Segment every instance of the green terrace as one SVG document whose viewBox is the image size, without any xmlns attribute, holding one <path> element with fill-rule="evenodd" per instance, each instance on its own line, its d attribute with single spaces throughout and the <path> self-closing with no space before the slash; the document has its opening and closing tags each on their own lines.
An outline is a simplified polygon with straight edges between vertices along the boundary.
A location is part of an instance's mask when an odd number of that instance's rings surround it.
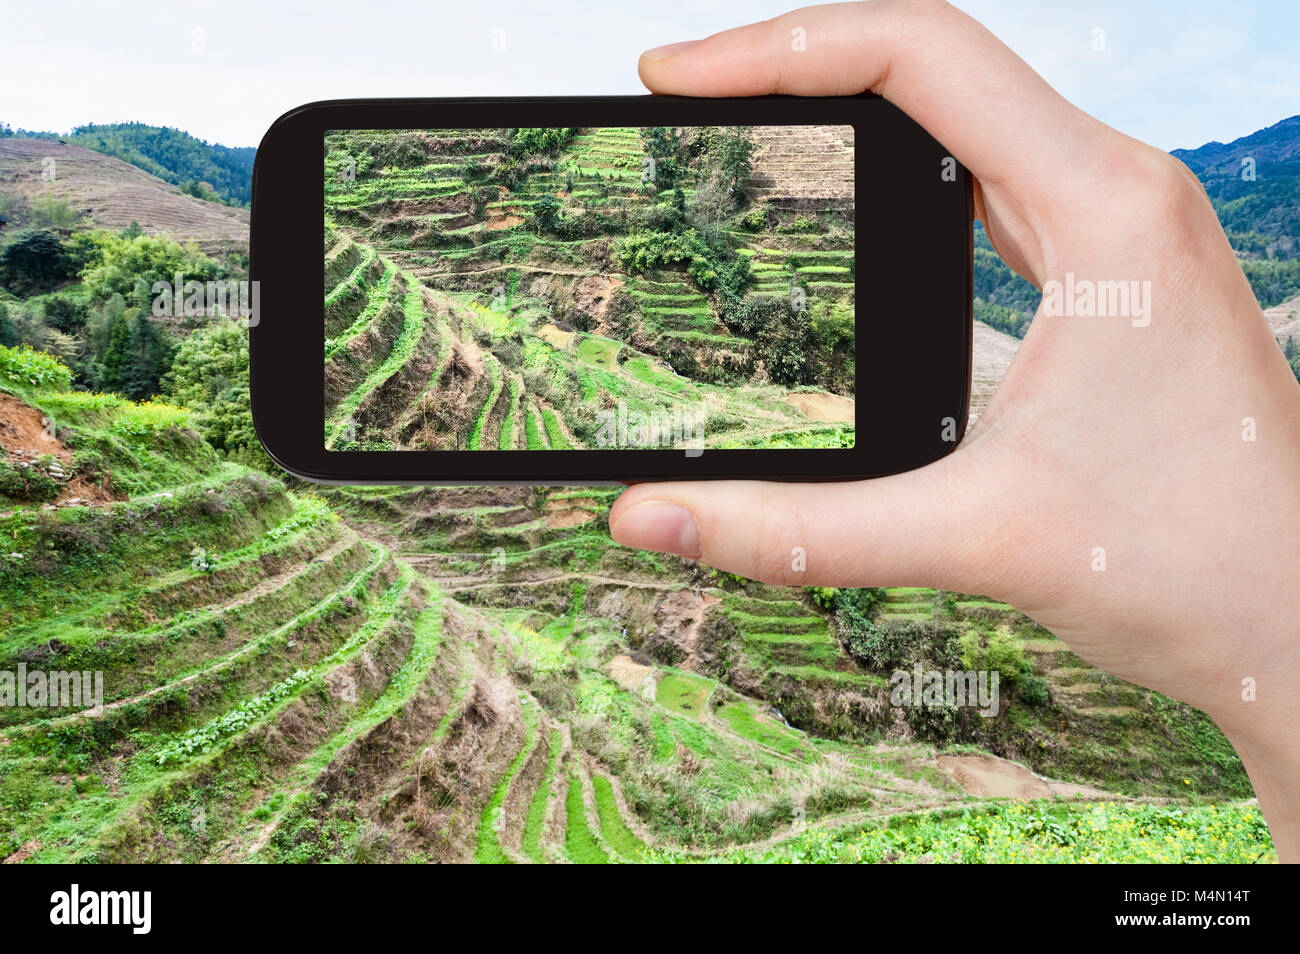
<svg viewBox="0 0 1300 954">
<path fill-rule="evenodd" d="M 700 383 L 676 373 L 664 360 L 604 336 L 564 333 L 565 343 L 541 333 L 551 319 L 544 299 L 508 293 L 505 307 L 481 293 L 439 291 L 368 247 L 340 236 L 331 251 L 341 277 L 326 297 L 332 305 L 325 349 L 326 445 L 332 447 L 448 446 L 477 449 L 561 449 L 598 444 L 601 439 L 593 405 L 648 421 L 664 420 L 695 407 L 713 442 L 739 447 L 773 438 L 839 440 L 842 428 L 811 425 L 778 388 L 753 385 L 738 389 Z M 722 333 L 705 298 L 680 281 L 627 278 L 627 286 L 659 340 L 690 348 L 717 346 L 743 352 L 747 342 Z M 444 388 L 466 395 L 447 418 Z M 523 336 L 522 356 L 505 357 L 513 336 Z M 679 438 L 695 437 L 683 422 Z M 545 391 L 528 393 L 544 379 Z"/>
</svg>

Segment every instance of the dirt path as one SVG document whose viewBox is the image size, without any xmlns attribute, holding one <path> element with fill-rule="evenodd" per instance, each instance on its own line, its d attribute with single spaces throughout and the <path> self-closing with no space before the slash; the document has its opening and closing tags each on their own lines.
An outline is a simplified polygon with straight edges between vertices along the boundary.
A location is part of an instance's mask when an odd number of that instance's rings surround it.
<svg viewBox="0 0 1300 954">
<path fill-rule="evenodd" d="M 791 392 L 785 394 L 785 400 L 812 420 L 831 423 L 855 423 L 855 402 L 851 399 L 832 394 Z"/>
<path fill-rule="evenodd" d="M 534 579 L 510 580 L 484 579 L 484 574 L 465 575 L 456 577 L 442 577 L 426 573 L 427 577 L 449 591 L 462 591 L 501 586 L 533 586 L 578 579 L 604 584 L 633 588 L 665 590 L 679 590 L 687 587 L 686 583 L 661 583 L 614 578 L 588 573 L 567 572 Z M 418 569 L 423 565 L 438 563 L 432 556 L 418 554 L 399 554 L 398 558 Z"/>
<path fill-rule="evenodd" d="M 972 389 L 968 424 L 973 424 L 984 411 L 1006 372 L 1019 346 L 1019 340 L 980 322 L 974 322 Z"/>
<path fill-rule="evenodd" d="M 423 281 L 424 276 L 434 277 L 472 275 L 483 274 L 505 270 L 512 270 L 584 277 L 596 276 L 600 273 L 590 271 L 570 270 L 518 263 L 499 265 L 481 269 L 474 269 L 455 271 L 442 271 L 431 268 L 418 268 L 410 269 Z"/>
<path fill-rule="evenodd" d="M 967 794 L 988 798 L 1011 798 L 1024 799 L 1053 798 L 1055 793 L 1048 782 L 1019 764 L 992 756 L 974 755 L 951 756 L 945 755 L 937 757 L 937 766 L 956 780 Z"/>
<path fill-rule="evenodd" d="M 196 611 L 224 614 L 249 604 L 262 597 L 282 588 L 307 572 L 313 564 L 329 563 L 338 555 L 359 540 L 357 535 L 350 531 L 344 531 L 337 540 L 324 550 L 283 572 L 265 579 L 230 600 L 198 607 Z"/>
</svg>

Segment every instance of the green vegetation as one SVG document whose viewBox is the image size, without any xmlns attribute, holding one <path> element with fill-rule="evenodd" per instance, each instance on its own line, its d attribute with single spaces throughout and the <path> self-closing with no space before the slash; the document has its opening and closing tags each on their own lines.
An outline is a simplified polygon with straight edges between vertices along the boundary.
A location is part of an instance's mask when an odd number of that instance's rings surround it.
<svg viewBox="0 0 1300 954">
<path fill-rule="evenodd" d="M 194 246 L 183 246 L 164 237 L 145 236 L 136 227 L 115 234 L 102 231 L 74 232 L 69 238 L 50 230 L 28 229 L 5 235 L 0 260 L 0 345 L 32 347 L 55 356 L 72 371 L 71 387 L 115 393 L 136 400 L 164 395 L 195 402 L 187 405 L 204 414 L 205 431 L 220 448 L 252 463 L 258 455 L 246 414 L 230 404 L 247 403 L 247 357 L 223 326 L 230 323 L 241 303 L 237 284 L 233 299 L 228 289 L 246 278 L 246 262 L 233 256 L 221 263 L 207 257 Z M 219 373 L 203 390 L 171 375 L 177 361 L 192 365 L 208 345 L 225 352 Z M 160 297 L 155 287 L 171 289 L 177 273 L 205 290 L 201 299 Z M 168 312 L 166 321 L 158 320 L 155 305 Z M 211 310 L 206 290 L 211 282 L 214 290 Z M 192 345 L 188 337 L 197 329 L 200 341 Z"/>
<path fill-rule="evenodd" d="M 714 687 L 713 683 L 707 680 L 681 673 L 668 673 L 660 680 L 657 689 L 657 702 L 668 710 L 693 718 L 700 718 L 707 714 L 707 700 Z"/>
<path fill-rule="evenodd" d="M 511 859 L 501 848 L 498 827 L 501 821 L 501 809 L 511 782 L 530 753 L 529 745 L 536 730 L 538 714 L 528 698 L 521 697 L 520 702 L 525 724 L 524 742 L 494 791 L 483 811 L 479 827 L 475 861 L 479 863 L 508 863 Z"/>
<path fill-rule="evenodd" d="M 598 843 L 587 822 L 586 809 L 581 780 L 575 776 L 570 778 L 565 802 L 566 820 L 565 851 L 570 861 L 580 864 L 597 864 L 608 863 L 608 856 Z"/>
<path fill-rule="evenodd" d="M 840 832 L 820 831 L 802 836 L 759 856 L 735 855 L 728 860 L 773 863 L 943 863 L 1014 864 L 1019 863 L 1122 864 L 1253 863 L 1270 860 L 1272 851 L 1262 816 L 1255 805 L 1176 807 L 1111 802 L 1085 806 L 1030 805 L 1021 803 L 950 813 L 945 812 L 898 817 L 881 826 Z"/>
<path fill-rule="evenodd" d="M 630 861 L 640 860 L 645 854 L 646 846 L 627 826 L 620 814 L 613 788 L 609 779 L 602 775 L 594 775 L 592 779 L 602 838 L 622 859 Z"/>
<path fill-rule="evenodd" d="M 611 547 L 598 519 L 615 496 L 611 490 L 337 488 L 326 499 L 296 495 L 253 470 L 216 460 L 184 410 L 64 391 L 72 372 L 34 351 L 0 350 L 0 384 L 34 409 L 68 420 L 70 441 L 114 434 L 125 450 L 105 464 L 113 483 L 138 487 L 135 499 L 45 512 L 21 500 L 0 527 L 15 549 L 0 575 L 0 671 L 56 646 L 48 665 L 105 672 L 105 715 L 87 719 L 77 706 L 5 712 L 0 720 L 0 851 L 39 861 L 504 861 L 921 860 L 925 854 L 1008 861 L 1027 843 L 1048 859 L 1272 859 L 1266 830 L 1234 801 L 1249 794 L 1240 766 L 1207 718 L 1126 685 L 1094 683 L 1078 660 L 1009 607 L 983 598 L 923 590 L 781 590 L 717 574 L 696 594 L 670 559 Z M 996 720 L 909 718 L 911 743 L 885 742 L 886 663 L 920 658 L 1003 668 L 1017 677 Z M 1021 751 L 1036 769 L 1119 793 L 1171 797 L 1168 806 L 1107 805 L 1103 830 L 1092 807 L 1066 799 L 1018 807 L 971 805 L 937 764 L 926 737 L 960 745 L 959 752 Z M 382 524 L 433 561 L 416 569 L 352 531 L 337 513 L 360 528 Z M 654 618 L 655 606 L 689 598 L 702 601 L 678 622 Z M 911 809 L 921 796 L 941 808 L 893 822 L 859 820 Z M 188 471 L 156 448 L 193 445 Z M 1069 719 L 1070 746 L 1039 747 L 1036 740 L 1056 737 Z M 695 659 L 684 658 L 681 641 L 693 625 Z M 1038 678 L 1046 699 L 1021 692 Z M 577 510 L 590 519 L 548 520 Z"/>
<path fill-rule="evenodd" d="M 540 863 L 546 860 L 541 848 L 542 831 L 546 818 L 546 812 L 559 758 L 561 736 L 558 729 L 551 731 L 549 742 L 549 753 L 546 770 L 530 802 L 521 841 L 521 851 L 529 860 Z"/>
<path fill-rule="evenodd" d="M 789 247 L 783 229 L 812 183 L 782 177 L 757 217 L 753 186 L 763 151 L 751 130 L 701 127 L 688 130 L 609 128 L 333 132 L 329 135 L 324 170 L 326 201 L 326 381 L 329 446 L 375 448 L 565 449 L 610 446 L 851 447 L 852 423 L 823 424 L 816 395 L 836 395 L 850 411 L 854 384 L 852 190 L 829 200 L 817 219 L 818 247 Z M 394 268 L 421 303 L 430 330 L 383 320 Z M 843 132 L 828 126 L 816 144 L 844 162 Z M 787 399 L 787 387 L 811 395 L 805 402 Z M 433 365 L 426 356 L 435 346 L 444 359 Z"/>
</svg>

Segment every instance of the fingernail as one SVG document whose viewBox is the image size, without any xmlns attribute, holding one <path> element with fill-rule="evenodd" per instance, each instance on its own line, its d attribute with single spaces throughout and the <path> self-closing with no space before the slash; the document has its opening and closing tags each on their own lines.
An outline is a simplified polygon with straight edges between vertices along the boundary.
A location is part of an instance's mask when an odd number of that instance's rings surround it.
<svg viewBox="0 0 1300 954">
<path fill-rule="evenodd" d="M 647 501 L 635 505 L 620 516 L 610 531 L 616 541 L 626 546 L 696 558 L 701 554 L 700 538 L 696 521 L 691 511 L 678 505 L 657 501 Z"/>
<path fill-rule="evenodd" d="M 693 40 L 689 41 L 683 41 L 665 45 L 645 51 L 641 57 L 655 60 L 664 59 L 677 54 L 697 44 L 699 40 Z"/>
</svg>

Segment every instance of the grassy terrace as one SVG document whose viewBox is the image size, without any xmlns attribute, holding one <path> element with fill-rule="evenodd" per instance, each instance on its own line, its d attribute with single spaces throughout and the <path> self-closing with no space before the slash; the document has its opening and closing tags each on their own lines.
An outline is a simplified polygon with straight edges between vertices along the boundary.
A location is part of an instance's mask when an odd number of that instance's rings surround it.
<svg viewBox="0 0 1300 954">
<path fill-rule="evenodd" d="M 543 201 L 558 203 L 560 217 L 626 215 L 672 198 L 672 190 L 645 189 L 642 179 L 645 148 L 638 129 L 580 129 L 557 153 L 530 158 L 518 179 L 505 186 L 492 173 L 506 159 L 504 131 L 399 135 L 392 143 L 370 134 L 335 134 L 326 173 L 338 173 L 349 156 L 356 162 L 355 179 L 327 178 L 328 233 L 337 281 L 328 294 L 348 303 L 347 320 L 331 332 L 326 355 L 348 358 L 332 378 L 326 439 L 328 447 L 471 447 L 477 449 L 561 449 L 600 445 L 600 413 L 622 407 L 651 426 L 666 415 L 702 424 L 705 446 L 841 446 L 850 441 L 852 427 L 813 420 L 785 399 L 784 390 L 740 378 L 743 386 L 704 383 L 697 375 L 720 350 L 733 362 L 751 361 L 752 342 L 730 334 L 717 315 L 717 304 L 681 272 L 661 270 L 622 276 L 596 260 L 610 235 L 559 238 L 534 227 L 529 219 Z M 849 250 L 785 248 L 782 236 L 735 232 L 737 251 L 754 260 L 754 294 L 782 293 L 789 281 L 834 280 L 853 265 Z M 567 326 L 554 333 L 554 309 L 585 279 L 616 281 L 634 309 L 638 338 Z M 380 304 L 414 286 L 428 296 L 449 295 L 454 321 L 439 330 L 440 359 L 435 370 L 422 360 L 419 322 L 395 320 L 396 309 Z M 401 409 L 377 390 L 393 378 L 424 381 Z M 681 424 L 668 444 L 658 442 L 659 429 L 619 433 L 660 447 L 681 444 Z M 449 376 L 446 362 L 456 353 L 472 356 Z M 468 407 L 451 409 L 445 394 L 467 394 Z M 382 264 L 365 264 L 377 250 Z M 683 193 L 694 196 L 694 183 L 687 181 Z"/>
<path fill-rule="evenodd" d="M 38 610 L 6 634 L 11 651 L 66 638 L 69 653 L 106 650 L 92 635 L 104 629 L 137 653 L 119 672 L 141 679 L 101 721 L 61 712 L 0 728 L 0 834 L 9 853 L 30 845 L 30 860 L 277 861 L 454 860 L 593 863 L 668 860 L 871 860 L 887 849 L 910 861 L 947 830 L 967 811 L 984 811 L 1009 830 L 1020 822 L 971 802 L 931 763 L 936 750 L 915 744 L 905 758 L 893 746 L 851 736 L 833 742 L 821 737 L 814 709 L 885 690 L 881 677 L 859 669 L 840 649 L 831 620 L 799 591 L 731 582 L 700 593 L 729 624 L 729 669 L 712 674 L 641 654 L 627 675 L 615 665 L 660 626 L 647 615 L 670 594 L 691 595 L 671 559 L 613 548 L 595 522 L 551 527 L 545 514 L 578 507 L 596 517 L 615 496 L 608 490 L 350 488 L 330 492 L 334 506 L 269 485 L 261 516 L 245 523 L 211 571 L 194 569 L 178 545 L 165 572 L 134 580 L 119 570 L 57 617 Z M 1227 804 L 1202 820 L 1227 841 L 1168 841 L 1177 824 L 1104 803 L 1117 828 L 1114 840 L 1088 842 L 1090 857 L 1271 857 L 1255 818 Z M 1043 664 L 1064 712 L 1122 706 L 1149 712 L 1149 701 L 1123 698 L 1052 640 L 1024 629 L 1024 652 Z M 931 623 L 958 618 L 992 630 L 1008 619 L 1005 607 L 986 599 L 901 588 L 886 592 L 877 614 L 929 611 Z M 378 514 L 426 528 L 422 535 L 393 523 L 404 544 L 446 561 L 403 563 L 338 520 L 336 506 L 350 523 L 372 525 Z M 1052 801 L 1042 807 L 1067 825 L 1093 808 Z M 1010 834 L 979 849 L 987 861 L 1012 851 Z M 216 491 L 238 495 L 242 475 L 233 470 Z M 163 553 L 154 541 L 130 534 L 140 553 Z M 910 808 L 908 826 L 873 817 Z M 504 562 L 483 562 L 500 545 Z"/>
<path fill-rule="evenodd" d="M 59 421 L 74 451 L 94 450 L 112 499 L 50 509 L 13 499 L 0 514 L 0 672 L 33 665 L 103 672 L 105 712 L 97 718 L 80 705 L 0 708 L 0 856 L 15 861 L 552 862 L 925 860 L 937 851 L 971 860 L 1052 860 L 1272 860 L 1241 766 L 1212 722 L 1192 709 L 1099 672 L 1027 618 L 991 598 L 903 587 L 862 595 L 864 620 L 847 613 L 843 593 L 767 587 L 668 557 L 611 546 L 606 523 L 614 489 L 512 487 L 287 489 L 278 479 L 220 459 L 183 410 L 61 390 L 23 374 L 0 380 L 8 395 Z M 472 203 L 485 158 L 501 155 L 503 131 L 484 130 L 435 140 L 370 141 L 358 155 L 358 184 L 330 208 L 323 294 L 330 301 L 326 373 L 333 446 L 591 447 L 598 411 L 625 419 L 696 406 L 713 445 L 845 440 L 849 429 L 803 415 L 780 387 L 757 379 L 723 385 L 688 374 L 659 344 L 681 342 L 716 355 L 737 341 L 714 322 L 715 303 L 681 271 L 611 272 L 607 231 L 562 242 Z M 639 183 L 639 140 L 582 132 L 517 189 L 521 202 L 562 191 L 565 214 L 657 201 Z M 993 719 L 898 711 L 889 701 L 891 671 L 919 660 L 942 667 L 998 668 L 1004 705 Z M 778 231 L 788 216 L 743 239 L 761 286 L 805 276 L 850 276 L 854 261 L 831 224 L 805 235 Z M 1075 785 L 1017 805 L 965 791 L 947 759 L 993 760 Z M 446 248 L 428 238 L 439 229 L 466 246 Z"/>
</svg>

